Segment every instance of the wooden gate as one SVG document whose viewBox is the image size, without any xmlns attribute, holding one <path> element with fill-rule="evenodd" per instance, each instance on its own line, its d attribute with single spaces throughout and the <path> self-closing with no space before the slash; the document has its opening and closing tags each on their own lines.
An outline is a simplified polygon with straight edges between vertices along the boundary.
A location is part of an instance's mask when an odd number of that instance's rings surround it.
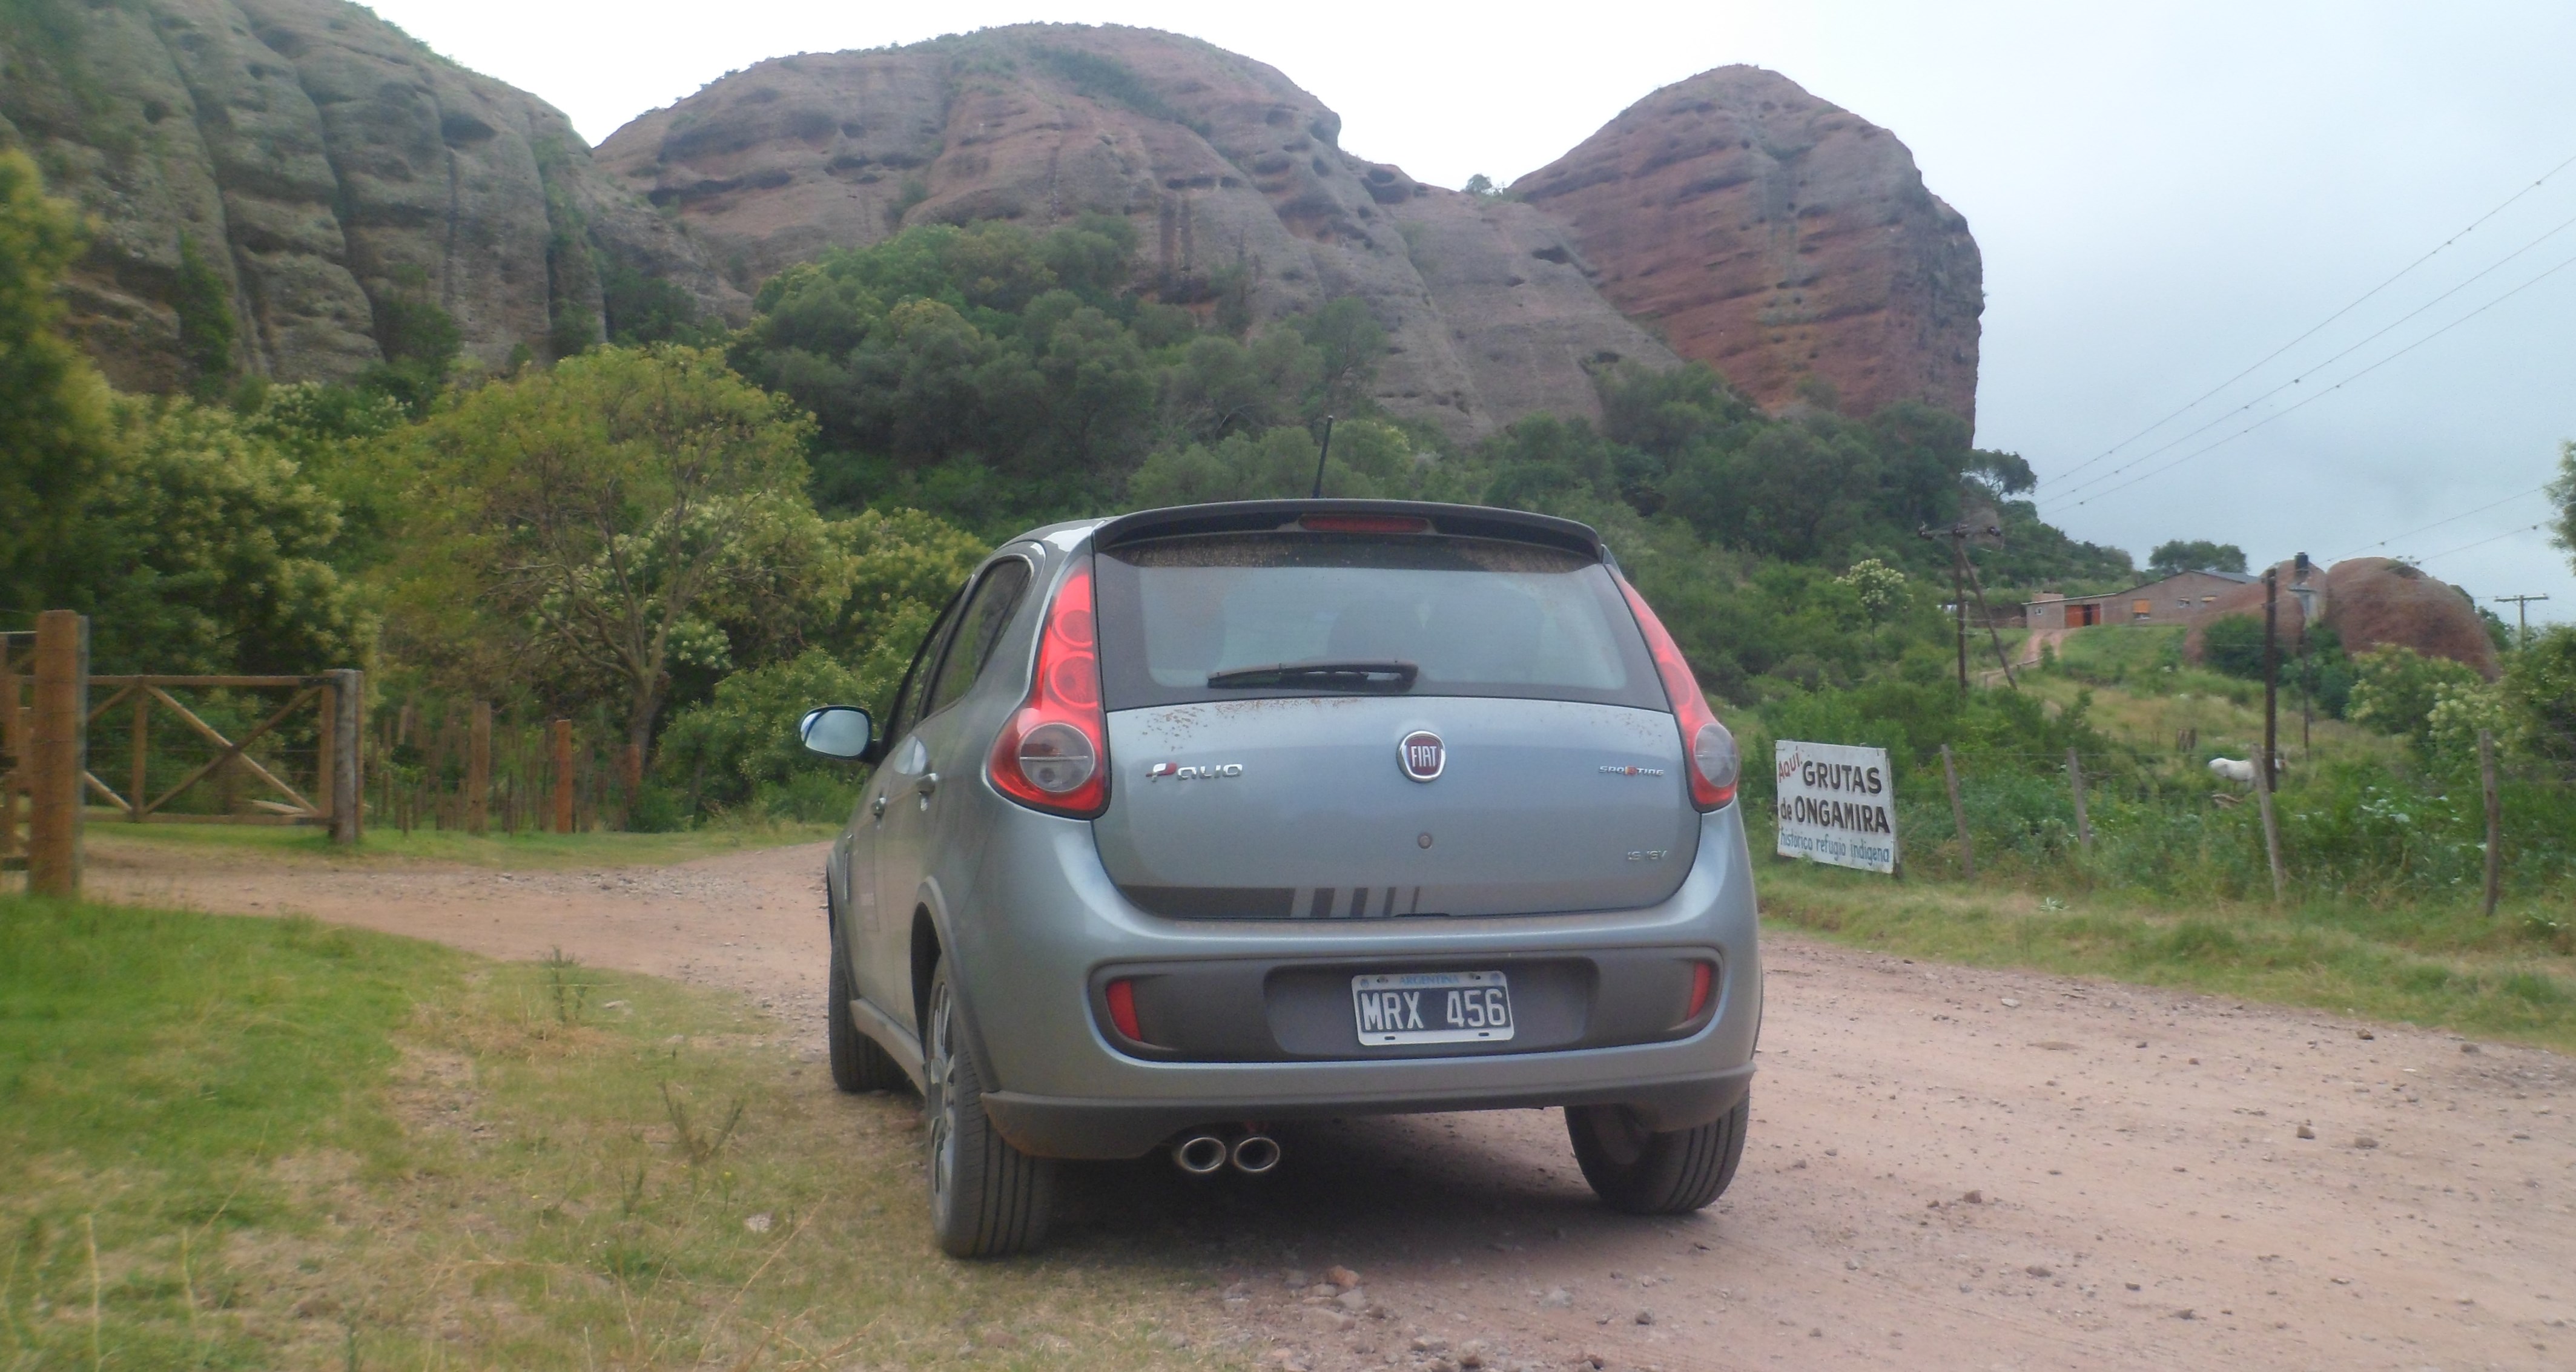
<svg viewBox="0 0 2576 1372">
<path fill-rule="evenodd" d="M 91 770 L 83 773 L 86 788 L 134 822 L 163 822 L 327 825 L 332 821 L 337 768 L 360 765 L 336 746 L 341 672 L 314 676 L 92 676 L 89 687 L 113 693 L 90 708 L 86 721 L 93 732 L 121 705 L 129 711 L 129 784 L 122 794 Z M 264 764 L 250 750 L 307 707 L 314 707 L 317 748 L 312 798 Z M 284 701 L 238 739 L 230 739 L 171 694 L 172 688 L 284 693 Z M 164 709 L 216 750 L 214 755 L 153 796 L 149 778 L 152 714 Z M 249 801 L 254 813 L 186 813 L 170 810 L 171 804 L 230 764 L 274 794 Z"/>
<path fill-rule="evenodd" d="M 35 633 L 0 633 L 0 869 L 28 871 L 30 891 L 66 896 L 78 893 L 83 800 L 94 795 L 132 822 L 216 822 L 326 825 L 335 843 L 355 844 L 361 836 L 364 674 L 350 669 L 306 676 L 89 675 L 88 621 L 71 611 L 45 611 Z M 233 740 L 170 692 L 189 689 L 284 693 L 284 700 Z M 308 706 L 316 711 L 313 783 L 310 794 L 298 787 L 252 750 Z M 212 756 L 154 794 L 149 768 L 155 712 L 166 712 L 214 750 Z M 227 773 L 244 774 L 273 793 L 251 801 L 252 813 L 184 814 L 170 807 L 210 777 Z M 126 791 L 120 792 L 90 768 L 89 737 L 120 706 L 127 706 L 131 747 Z M 111 692 L 105 701 L 90 703 L 96 690 Z"/>
</svg>

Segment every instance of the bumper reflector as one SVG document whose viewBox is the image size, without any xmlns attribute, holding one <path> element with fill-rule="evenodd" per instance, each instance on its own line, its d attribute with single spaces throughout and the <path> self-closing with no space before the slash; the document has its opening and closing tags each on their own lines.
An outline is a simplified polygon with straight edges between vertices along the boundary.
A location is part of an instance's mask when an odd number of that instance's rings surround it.
<svg viewBox="0 0 2576 1372">
<path fill-rule="evenodd" d="M 1692 967 L 1692 986 L 1688 1010 L 1682 1021 L 1686 1023 L 1699 1017 L 1708 1006 L 1713 988 L 1713 966 L 1706 962 L 1693 962 Z"/>
<path fill-rule="evenodd" d="M 1124 978 L 1110 981 L 1105 990 L 1111 1021 L 1120 1034 L 1135 1042 L 1144 1042 L 1135 1006 L 1133 982 Z"/>
</svg>

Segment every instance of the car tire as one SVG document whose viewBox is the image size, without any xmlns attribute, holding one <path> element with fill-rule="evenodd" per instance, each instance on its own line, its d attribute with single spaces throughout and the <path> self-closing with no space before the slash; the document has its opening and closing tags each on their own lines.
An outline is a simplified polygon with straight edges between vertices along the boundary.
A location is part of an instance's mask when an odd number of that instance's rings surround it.
<svg viewBox="0 0 2576 1372">
<path fill-rule="evenodd" d="M 932 974 L 924 1024 L 924 1105 L 934 1234 L 942 1250 L 957 1258 L 999 1257 L 1033 1250 L 1043 1243 L 1051 1214 L 1056 1176 L 1055 1161 L 1023 1154 L 994 1130 L 983 1106 L 980 1070 L 959 1019 L 947 962 L 943 958 Z"/>
<path fill-rule="evenodd" d="M 1602 1202 L 1617 1210 L 1640 1215 L 1673 1215 L 1694 1212 L 1714 1202 L 1728 1187 L 1741 1161 L 1749 1117 L 1749 1098 L 1719 1119 L 1691 1128 L 1665 1132 L 1648 1131 L 1634 1110 L 1623 1106 L 1568 1107 L 1565 1113 L 1568 1132 L 1582 1173 Z"/>
<path fill-rule="evenodd" d="M 894 1090 L 909 1086 L 909 1080 L 894 1059 L 879 1044 L 856 1028 L 851 1009 L 855 991 L 847 960 L 834 937 L 827 980 L 827 1040 L 833 1084 L 842 1092 L 853 1094 Z"/>
</svg>

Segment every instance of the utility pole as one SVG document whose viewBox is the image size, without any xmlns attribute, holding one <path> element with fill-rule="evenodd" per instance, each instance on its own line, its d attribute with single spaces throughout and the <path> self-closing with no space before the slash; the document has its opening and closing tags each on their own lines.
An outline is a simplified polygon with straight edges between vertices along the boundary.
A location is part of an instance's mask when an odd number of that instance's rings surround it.
<svg viewBox="0 0 2576 1372">
<path fill-rule="evenodd" d="M 2535 601 L 2546 601 L 2551 598 L 2547 595 L 2524 594 L 2520 595 L 2491 597 L 2497 603 L 2515 603 L 2517 607 L 2518 632 L 2517 648 L 2528 647 L 2527 605 Z"/>
<path fill-rule="evenodd" d="M 2277 707 L 2277 693 L 2280 657 L 2277 640 L 2277 619 L 2279 584 L 2278 567 L 2269 567 L 2263 575 L 2265 615 L 2264 678 L 2265 682 L 2263 756 L 2260 766 L 2261 782 L 2266 793 L 2275 791 Z"/>
<path fill-rule="evenodd" d="M 1954 613 L 1958 686 L 1963 697 L 1969 690 L 1967 632 L 1965 611 L 1972 580 L 1981 614 L 1986 622 L 1999 665 L 2008 683 L 2017 690 L 2018 686 L 1984 600 L 1981 581 L 1965 554 L 1965 545 L 1968 539 L 1980 533 L 1999 537 L 2002 531 L 1996 525 L 1974 530 L 1962 522 L 1941 530 L 1918 528 L 1918 536 L 1927 540 L 1947 538 L 1952 544 L 1954 587 Z"/>
</svg>

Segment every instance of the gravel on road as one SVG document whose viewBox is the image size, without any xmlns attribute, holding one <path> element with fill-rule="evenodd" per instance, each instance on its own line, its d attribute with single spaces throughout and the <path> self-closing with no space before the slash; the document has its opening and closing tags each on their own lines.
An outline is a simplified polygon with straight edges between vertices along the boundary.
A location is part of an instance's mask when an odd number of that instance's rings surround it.
<svg viewBox="0 0 2576 1372">
<path fill-rule="evenodd" d="M 1288 1163 L 1268 1178 L 1189 1180 L 1159 1159 L 1072 1169 L 1057 1249 L 1108 1254 L 1141 1242 L 1190 1255 L 1213 1283 L 1191 1324 L 1279 1369 L 1938 1367 L 2574 1367 L 2576 1353 L 2576 1062 L 2545 1051 L 2177 991 L 1923 963 L 1774 932 L 1766 941 L 1768 1004 L 1749 1149 L 1729 1196 L 1699 1216 L 1658 1222 L 1614 1215 L 1591 1202 L 1553 1110 L 1370 1119 L 1283 1127 Z M 742 992 L 775 1015 L 798 1054 L 822 1053 L 822 844 L 754 851 L 658 868 L 526 872 L 233 860 L 132 846 L 92 867 L 97 894 L 231 913 L 299 913 L 520 960 L 550 954 Z"/>
</svg>

